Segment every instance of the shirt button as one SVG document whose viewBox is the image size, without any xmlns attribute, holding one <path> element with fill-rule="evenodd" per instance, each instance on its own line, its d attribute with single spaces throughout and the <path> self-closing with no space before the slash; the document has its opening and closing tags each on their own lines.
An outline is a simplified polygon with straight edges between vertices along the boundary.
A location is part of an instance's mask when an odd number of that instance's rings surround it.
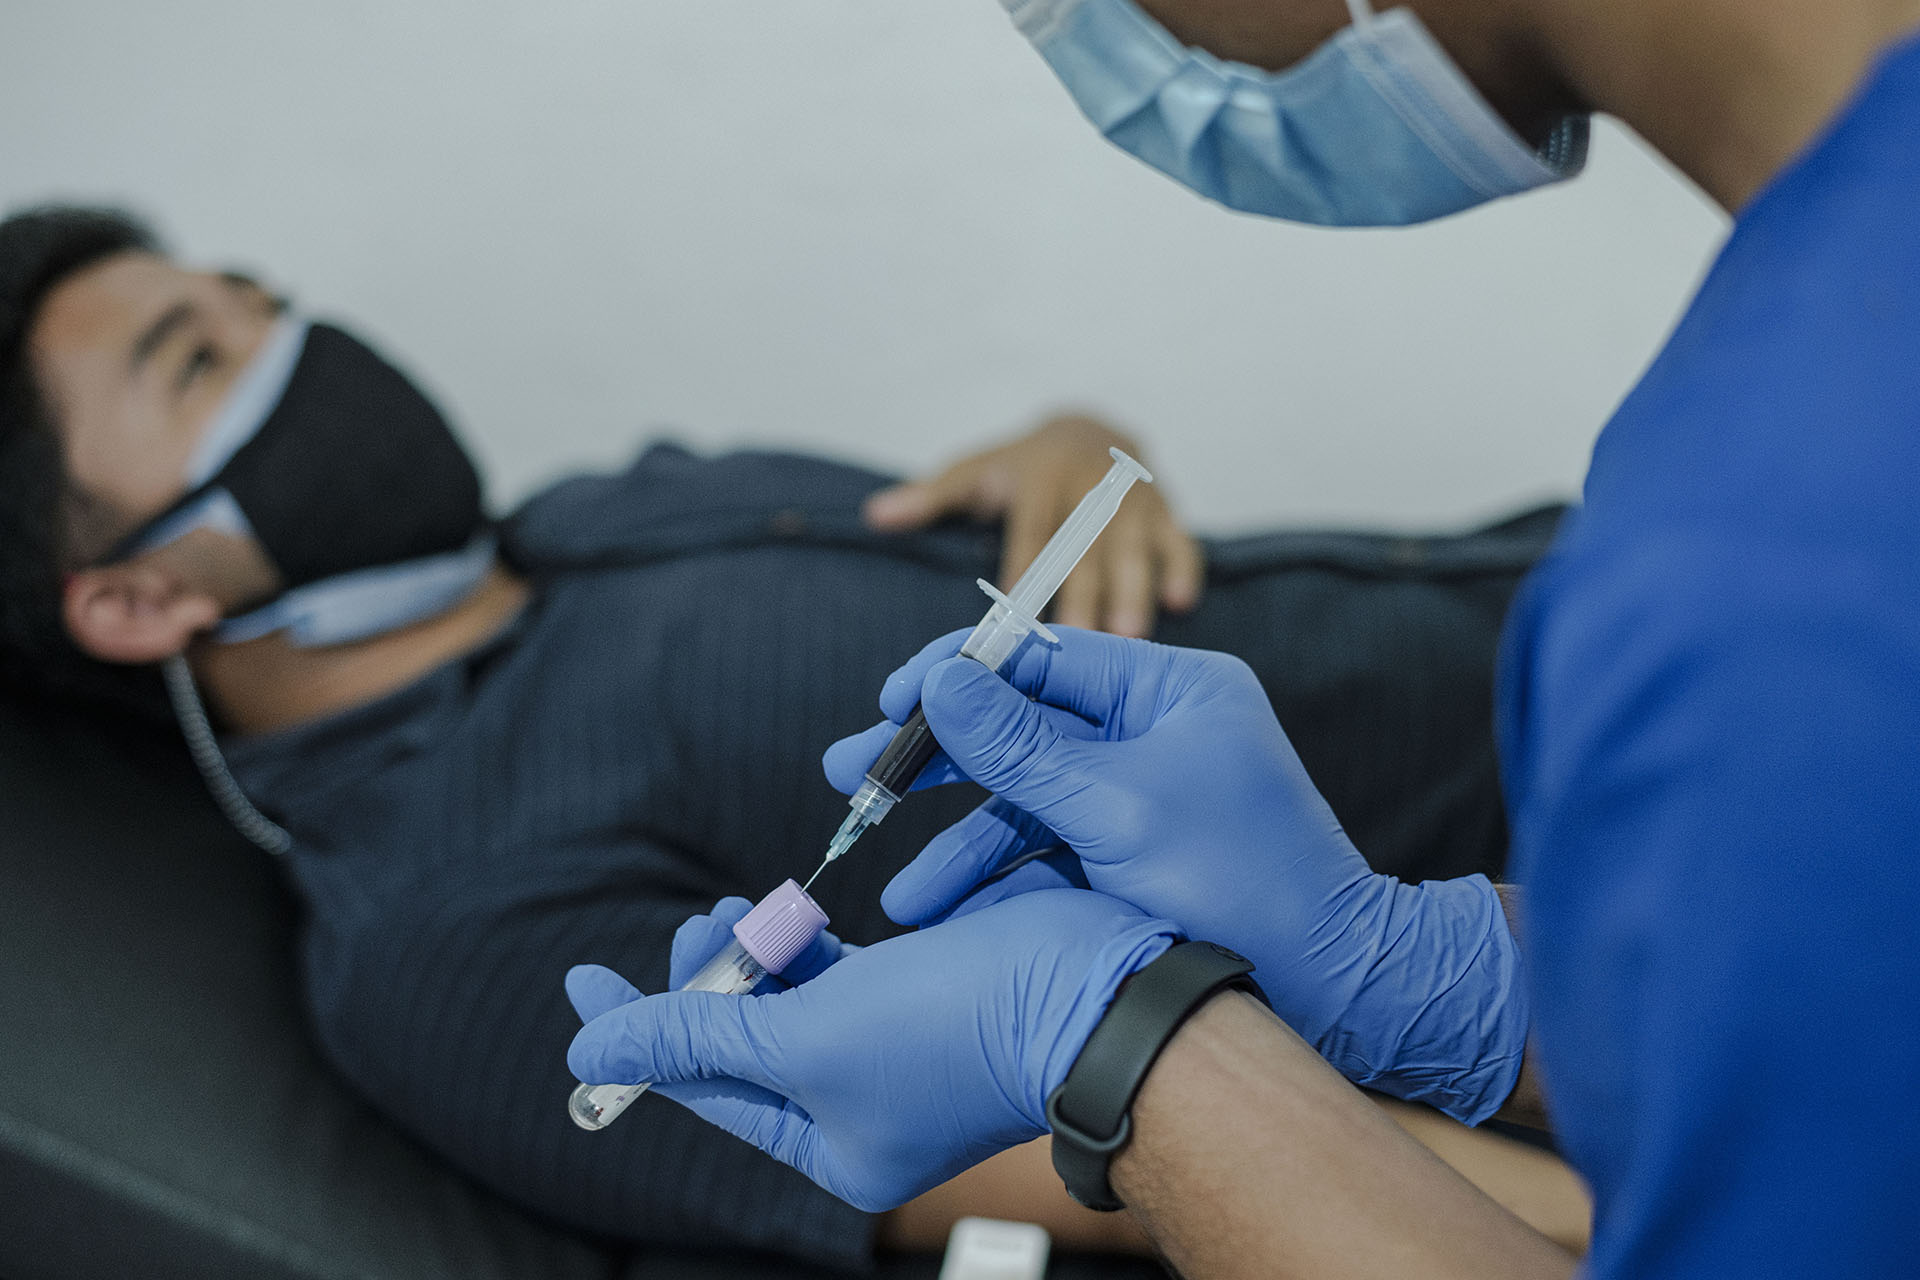
<svg viewBox="0 0 1920 1280">
<path fill-rule="evenodd" d="M 798 536 L 806 531 L 807 519 L 803 511 L 797 508 L 784 508 L 774 512 L 769 521 L 769 530 L 777 537 L 789 538 Z"/>
</svg>

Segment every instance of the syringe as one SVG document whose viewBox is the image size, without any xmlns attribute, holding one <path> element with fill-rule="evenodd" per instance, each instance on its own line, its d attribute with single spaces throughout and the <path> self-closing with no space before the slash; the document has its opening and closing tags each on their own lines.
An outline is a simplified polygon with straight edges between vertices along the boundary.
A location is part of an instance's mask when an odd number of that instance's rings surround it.
<svg viewBox="0 0 1920 1280">
<path fill-rule="evenodd" d="M 1103 479 L 1083 498 L 1017 582 L 1010 594 L 1003 594 L 983 579 L 977 583 L 994 602 L 959 652 L 998 673 L 1030 632 L 1054 644 L 1057 640 L 1037 617 L 1109 522 L 1135 480 L 1153 481 L 1146 468 L 1117 448 L 1111 449 L 1113 465 Z M 851 811 L 831 841 L 825 859 L 808 884 L 828 865 L 843 855 L 869 826 L 878 824 L 906 792 L 939 747 L 922 712 L 917 706 L 911 718 L 898 730 L 850 800 Z"/>
<path fill-rule="evenodd" d="M 734 938 L 679 990 L 715 992 L 726 995 L 746 994 L 765 976 L 779 974 L 814 941 L 828 923 L 828 916 L 791 878 L 766 896 L 733 929 Z M 646 1082 L 630 1084 L 579 1085 L 569 1097 L 568 1110 L 575 1123 L 583 1129 L 598 1130 L 607 1126 L 651 1086 Z"/>
</svg>

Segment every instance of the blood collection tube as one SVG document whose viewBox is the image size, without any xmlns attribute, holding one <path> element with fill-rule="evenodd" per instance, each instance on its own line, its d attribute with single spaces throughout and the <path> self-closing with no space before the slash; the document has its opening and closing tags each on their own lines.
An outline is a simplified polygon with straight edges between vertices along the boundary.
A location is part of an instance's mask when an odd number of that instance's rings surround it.
<svg viewBox="0 0 1920 1280">
<path fill-rule="evenodd" d="M 815 940 L 828 923 L 828 916 L 791 878 L 767 895 L 733 929 L 734 938 L 703 966 L 680 990 L 714 992 L 726 995 L 746 995 L 763 977 L 779 974 Z M 607 1126 L 651 1086 L 648 1082 L 623 1084 L 580 1085 L 569 1095 L 568 1112 L 575 1123 L 583 1129 L 598 1130 Z"/>
</svg>

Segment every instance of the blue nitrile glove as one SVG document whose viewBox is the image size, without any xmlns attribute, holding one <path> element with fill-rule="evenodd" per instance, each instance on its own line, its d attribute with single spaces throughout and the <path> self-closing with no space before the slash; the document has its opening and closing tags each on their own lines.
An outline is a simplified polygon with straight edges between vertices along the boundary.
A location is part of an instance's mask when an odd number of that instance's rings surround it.
<svg viewBox="0 0 1920 1280">
<path fill-rule="evenodd" d="M 875 1212 L 897 1206 L 993 1154 L 1046 1133 L 1044 1098 L 1060 1083 L 1123 979 L 1162 953 L 1176 938 L 1172 926 L 1107 897 L 1077 888 L 1025 891 L 1014 876 L 1011 896 L 906 935 L 863 948 L 850 948 L 808 981 L 787 989 L 736 997 L 686 991 L 639 998 L 609 971 L 589 966 L 569 973 L 568 990 L 586 1024 L 569 1049 L 569 1067 L 585 1083 L 657 1081 L 656 1090 L 783 1161 L 858 1208 Z M 695 944 L 714 941 L 710 916 L 689 932 L 684 964 L 694 964 Z M 1049 879 L 1044 868 L 1028 884 Z"/>
<path fill-rule="evenodd" d="M 1060 646 L 1029 644 L 1004 679 L 957 654 L 964 630 L 935 641 L 885 682 L 880 705 L 890 722 L 829 747 L 824 763 L 832 785 L 851 793 L 896 728 L 919 702 L 944 750 L 924 771 L 921 786 L 970 776 L 996 796 L 936 839 L 891 882 L 881 901 L 892 919 L 908 925 L 938 914 L 997 868 L 1042 844 L 1062 841 L 1079 855 L 1089 886 L 1248 956 L 1275 1010 L 1353 1082 L 1436 1107 L 1471 1124 L 1491 1116 L 1508 1097 L 1520 1069 L 1529 1019 L 1516 949 L 1493 886 L 1482 876 L 1412 886 L 1371 871 L 1309 779 L 1251 669 L 1236 658 L 1060 627 Z"/>
</svg>

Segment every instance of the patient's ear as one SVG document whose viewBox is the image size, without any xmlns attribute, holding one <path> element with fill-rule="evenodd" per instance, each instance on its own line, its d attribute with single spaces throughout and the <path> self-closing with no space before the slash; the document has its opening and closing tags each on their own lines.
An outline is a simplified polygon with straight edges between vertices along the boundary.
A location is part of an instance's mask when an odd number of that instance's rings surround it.
<svg viewBox="0 0 1920 1280">
<path fill-rule="evenodd" d="M 104 662 L 147 665 L 182 653 L 194 635 L 218 623 L 223 613 L 220 603 L 210 594 L 192 586 L 166 568 L 149 560 L 82 570 L 68 578 L 63 594 L 63 618 L 70 636 L 85 653 Z"/>
</svg>

